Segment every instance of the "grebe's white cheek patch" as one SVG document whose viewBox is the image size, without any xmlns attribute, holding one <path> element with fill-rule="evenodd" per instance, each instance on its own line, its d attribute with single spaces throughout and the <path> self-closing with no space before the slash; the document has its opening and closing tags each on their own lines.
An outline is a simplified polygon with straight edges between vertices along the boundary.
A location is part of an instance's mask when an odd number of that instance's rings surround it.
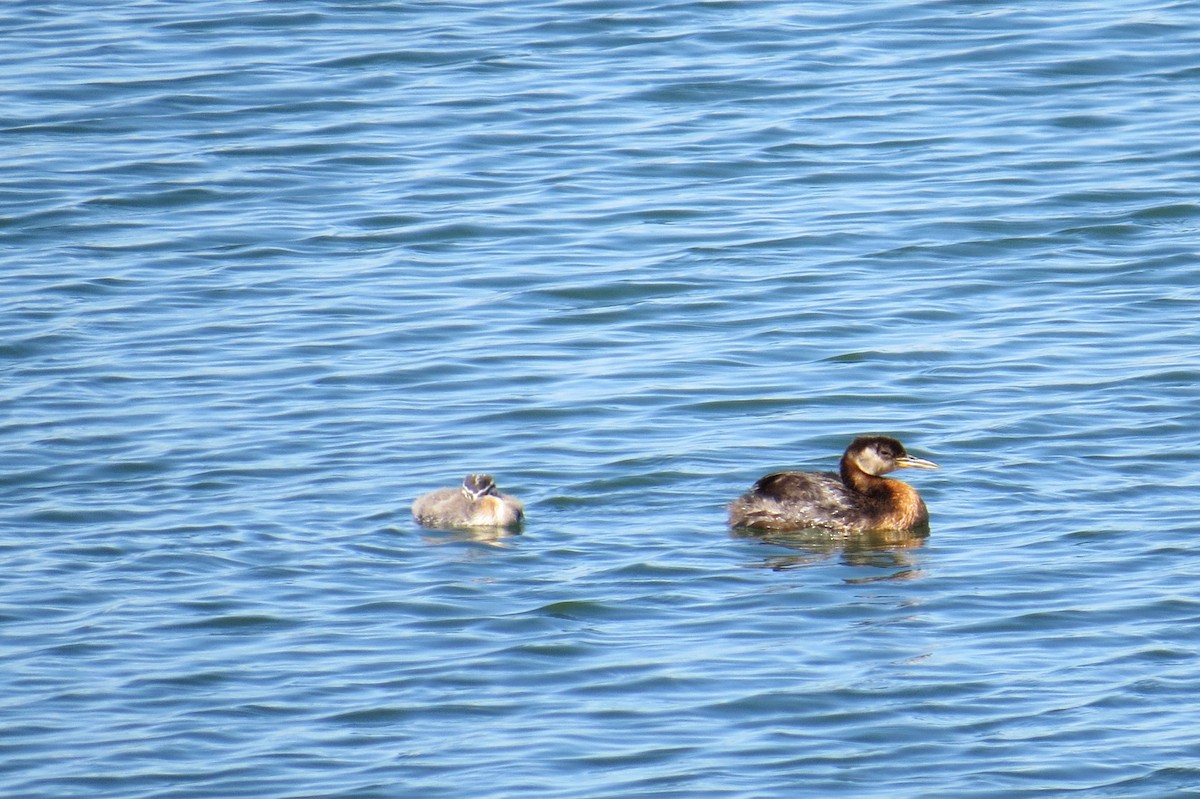
<svg viewBox="0 0 1200 799">
<path fill-rule="evenodd" d="M 894 465 L 888 460 L 882 457 L 874 447 L 869 447 L 859 454 L 856 461 L 860 468 L 868 474 L 879 476 L 888 473 L 894 469 Z"/>
</svg>

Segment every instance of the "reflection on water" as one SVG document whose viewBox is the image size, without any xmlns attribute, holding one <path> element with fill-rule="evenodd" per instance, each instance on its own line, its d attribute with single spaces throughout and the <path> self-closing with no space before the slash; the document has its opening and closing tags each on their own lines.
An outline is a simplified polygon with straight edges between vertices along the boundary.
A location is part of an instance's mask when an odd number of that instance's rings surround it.
<svg viewBox="0 0 1200 799">
<path fill-rule="evenodd" d="M 480 544 L 488 547 L 499 548 L 511 548 L 512 544 L 506 540 L 520 534 L 520 531 L 493 527 L 481 527 L 437 530 L 424 529 L 422 535 L 422 541 L 427 544 L 437 546 L 451 544 Z"/>
<path fill-rule="evenodd" d="M 757 540 L 767 545 L 794 550 L 797 554 L 784 554 L 770 555 L 753 565 L 778 571 L 790 570 L 836 558 L 844 565 L 889 570 L 888 574 L 865 576 L 846 580 L 853 583 L 913 579 L 921 576 L 913 551 L 923 546 L 928 536 L 928 531 L 879 531 L 856 533 L 839 533 L 816 529 L 786 532 L 767 532 L 743 529 L 733 531 L 734 537 Z"/>
</svg>

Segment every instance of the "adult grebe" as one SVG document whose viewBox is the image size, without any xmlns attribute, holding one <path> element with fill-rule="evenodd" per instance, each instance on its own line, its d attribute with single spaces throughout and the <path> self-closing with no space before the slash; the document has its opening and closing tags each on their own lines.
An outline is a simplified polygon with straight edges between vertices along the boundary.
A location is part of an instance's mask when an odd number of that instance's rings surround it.
<svg viewBox="0 0 1200 799">
<path fill-rule="evenodd" d="M 921 530 L 928 527 L 928 511 L 918 492 L 908 484 L 881 476 L 900 468 L 938 469 L 937 464 L 908 454 L 900 441 L 876 435 L 855 438 L 842 456 L 839 473 L 829 472 L 808 473 L 791 471 L 768 474 L 757 481 L 751 489 L 730 505 L 729 522 L 731 526 L 775 531 L 821 528 L 844 532 Z"/>
<path fill-rule="evenodd" d="M 485 474 L 468 474 L 460 487 L 439 489 L 419 497 L 412 505 L 412 513 L 415 521 L 424 526 L 440 528 L 461 528 L 484 527 L 513 528 L 523 521 L 523 504 L 515 498 L 499 492 L 491 475 Z"/>
</svg>

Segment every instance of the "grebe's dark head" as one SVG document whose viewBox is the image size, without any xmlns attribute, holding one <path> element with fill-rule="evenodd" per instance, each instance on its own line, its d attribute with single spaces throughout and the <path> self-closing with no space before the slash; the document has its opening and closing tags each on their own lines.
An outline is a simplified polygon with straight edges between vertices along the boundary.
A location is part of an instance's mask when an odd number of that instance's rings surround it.
<svg viewBox="0 0 1200 799">
<path fill-rule="evenodd" d="M 879 436 L 864 436 L 855 439 L 846 450 L 843 461 L 849 461 L 867 474 L 878 476 L 903 468 L 936 469 L 940 467 L 931 461 L 909 455 L 902 444 L 894 438 Z"/>
<path fill-rule="evenodd" d="M 496 493 L 496 488 L 494 480 L 490 474 L 469 474 L 464 479 L 462 486 L 463 493 L 472 501 L 476 501 L 485 496 L 491 495 Z"/>
</svg>

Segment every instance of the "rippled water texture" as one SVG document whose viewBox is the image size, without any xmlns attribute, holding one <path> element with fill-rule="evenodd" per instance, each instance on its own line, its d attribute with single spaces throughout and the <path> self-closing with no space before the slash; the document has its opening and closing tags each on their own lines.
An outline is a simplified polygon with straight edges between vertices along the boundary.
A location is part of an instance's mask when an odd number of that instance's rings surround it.
<svg viewBox="0 0 1200 799">
<path fill-rule="evenodd" d="M 0 8 L 0 260 L 3 470 L 0 474 L 0 748 L 0 796 L 93 798 L 502 797 L 1173 797 L 1200 796 L 1200 566 L 1196 496 L 1200 294 L 1199 6 L 1196 2 L 1032 3 L 536 2 L 532 3 L 216 2 L 13 2 Z M 932 509 L 931 536 L 732 535 L 723 506 L 770 469 L 832 467 L 851 436 L 888 433 L 944 468 L 908 476 Z M 407 513 L 413 497 L 483 470 L 527 504 L 523 534 L 499 537 L 417 529 Z"/>
</svg>

